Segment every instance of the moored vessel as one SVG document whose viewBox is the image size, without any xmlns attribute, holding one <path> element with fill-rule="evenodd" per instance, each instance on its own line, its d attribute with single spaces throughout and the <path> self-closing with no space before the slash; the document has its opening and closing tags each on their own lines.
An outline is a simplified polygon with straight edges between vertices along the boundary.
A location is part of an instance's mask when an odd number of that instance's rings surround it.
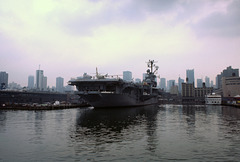
<svg viewBox="0 0 240 162">
<path fill-rule="evenodd" d="M 128 107 L 141 106 L 155 104 L 158 102 L 158 92 L 155 73 L 156 73 L 159 67 L 154 65 L 155 61 L 150 59 L 147 63 L 149 68 L 147 71 L 145 79 L 140 83 L 127 82 L 118 77 L 115 78 L 109 77 L 106 75 L 99 75 L 96 71 L 96 76 L 95 78 L 91 76 L 85 74 L 82 78 L 70 80 L 68 85 L 75 85 L 78 91 L 77 94 L 82 98 L 89 104 L 95 108 L 103 108 L 124 107 Z"/>
<path fill-rule="evenodd" d="M 222 99 L 221 95 L 218 95 L 214 93 L 206 95 L 205 96 L 205 104 L 212 105 L 220 105 L 222 103 Z"/>
</svg>

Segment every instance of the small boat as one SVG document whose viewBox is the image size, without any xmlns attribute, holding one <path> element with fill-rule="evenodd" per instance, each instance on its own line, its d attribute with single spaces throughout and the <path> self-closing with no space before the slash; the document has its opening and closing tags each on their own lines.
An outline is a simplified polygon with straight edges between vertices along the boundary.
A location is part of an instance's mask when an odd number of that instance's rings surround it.
<svg viewBox="0 0 240 162">
<path fill-rule="evenodd" d="M 214 93 L 206 95 L 205 96 L 205 104 L 210 105 L 220 105 L 222 103 L 222 99 L 221 95 L 218 95 Z"/>
</svg>

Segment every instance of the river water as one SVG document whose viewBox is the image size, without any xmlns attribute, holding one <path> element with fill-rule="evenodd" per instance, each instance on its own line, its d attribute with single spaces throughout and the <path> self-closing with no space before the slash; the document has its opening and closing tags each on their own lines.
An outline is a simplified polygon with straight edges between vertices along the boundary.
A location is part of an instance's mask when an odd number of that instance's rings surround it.
<svg viewBox="0 0 240 162">
<path fill-rule="evenodd" d="M 22 111 L 0 110 L 0 161 L 239 161 L 240 157 L 240 109 L 238 108 L 223 106 L 206 106 L 160 105 L 158 106 L 153 106 L 133 108 L 115 109 L 103 109 L 83 108 L 59 110 L 37 111 Z"/>
</svg>

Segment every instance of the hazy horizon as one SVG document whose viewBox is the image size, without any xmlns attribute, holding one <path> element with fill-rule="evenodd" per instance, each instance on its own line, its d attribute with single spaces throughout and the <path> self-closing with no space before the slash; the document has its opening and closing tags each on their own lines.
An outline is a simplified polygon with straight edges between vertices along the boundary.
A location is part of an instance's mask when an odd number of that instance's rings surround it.
<svg viewBox="0 0 240 162">
<path fill-rule="evenodd" d="M 65 84 L 72 77 L 76 77 L 80 76 L 85 72 L 93 76 L 97 66 L 100 73 L 114 75 L 118 75 L 127 70 L 133 72 L 133 77 L 142 79 L 142 74 L 146 71 L 147 67 L 145 62 L 151 59 L 158 61 L 157 65 L 159 66 L 158 75 L 169 80 L 173 79 L 177 81 L 178 76 L 185 80 L 187 69 L 194 69 L 195 79 L 204 79 L 206 75 L 215 82 L 216 75 L 220 73 L 229 66 L 239 69 L 240 52 L 240 23 L 239 19 L 240 15 L 240 1 L 236 0 L 204 0 L 200 1 L 178 0 L 164 1 L 166 0 L 123 0 L 119 1 L 99 0 L 72 0 L 68 1 L 64 0 L 59 1 L 53 0 L 39 0 L 31 1 L 23 0 L 19 1 L 15 0 L 0 0 L 0 71 L 6 71 L 9 75 L 9 83 L 13 81 L 23 86 L 27 86 L 28 76 L 32 74 L 35 78 L 37 68 L 38 69 L 44 70 L 44 75 L 48 77 L 48 86 L 55 86 L 56 82 L 56 77 L 63 77 Z"/>
</svg>

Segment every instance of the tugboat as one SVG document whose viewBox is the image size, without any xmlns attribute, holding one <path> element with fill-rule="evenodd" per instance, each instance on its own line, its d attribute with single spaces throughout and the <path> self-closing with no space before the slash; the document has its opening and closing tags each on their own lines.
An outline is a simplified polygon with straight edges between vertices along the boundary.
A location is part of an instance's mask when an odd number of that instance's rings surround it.
<svg viewBox="0 0 240 162">
<path fill-rule="evenodd" d="M 126 107 L 130 107 L 150 105 L 158 103 L 158 90 L 156 87 L 157 85 L 155 72 L 156 73 L 159 67 L 154 64 L 155 60 L 149 60 L 147 63 L 149 69 L 148 69 L 144 80 L 140 83 L 127 82 L 118 77 L 114 78 L 107 75 L 99 75 L 96 69 L 96 78 L 88 75 L 85 73 L 82 78 L 69 80 L 68 84 L 71 85 L 76 86 L 77 90 L 78 90 L 77 94 L 82 98 L 89 104 L 95 108 L 107 108 Z"/>
</svg>

